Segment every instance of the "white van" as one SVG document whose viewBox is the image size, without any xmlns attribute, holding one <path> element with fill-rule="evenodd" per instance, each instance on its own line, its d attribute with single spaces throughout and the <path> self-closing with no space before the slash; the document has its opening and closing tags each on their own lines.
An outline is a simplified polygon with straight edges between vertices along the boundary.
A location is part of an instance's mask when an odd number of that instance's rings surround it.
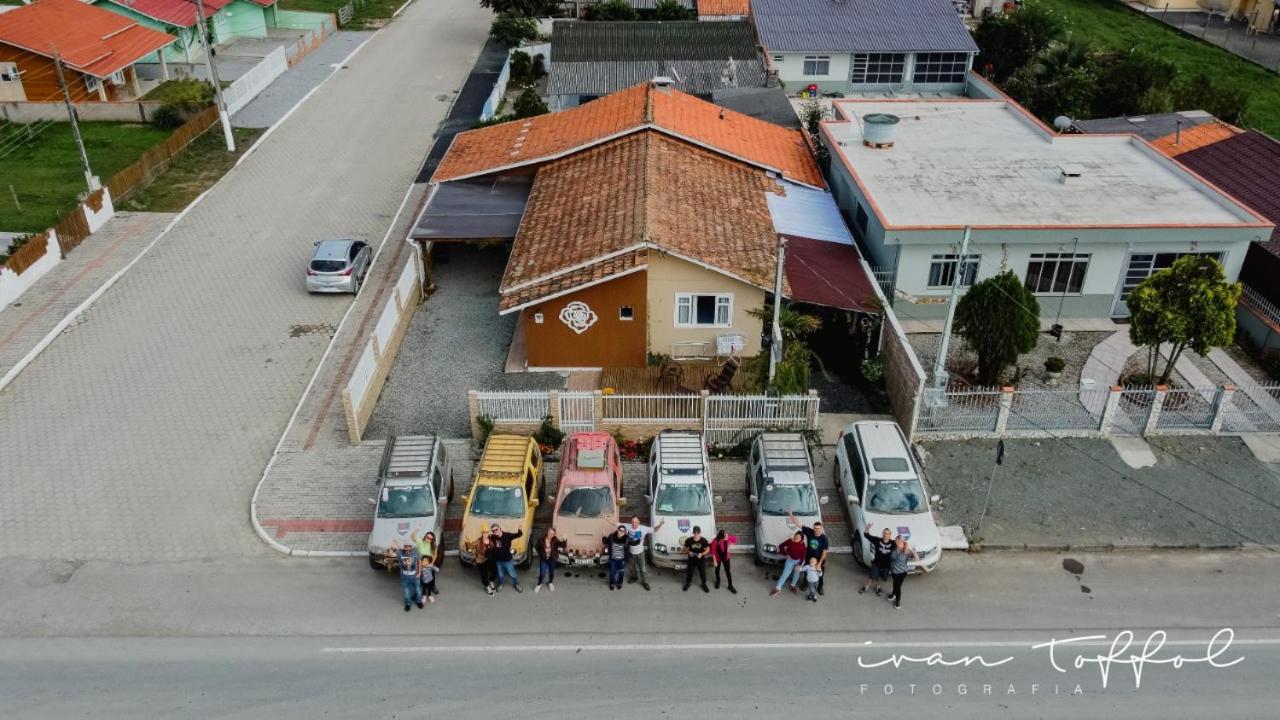
<svg viewBox="0 0 1280 720">
<path fill-rule="evenodd" d="M 646 499 L 651 505 L 651 526 L 664 525 L 653 533 L 652 560 L 654 566 L 681 569 L 686 566 L 685 540 L 691 536 L 693 527 L 699 527 L 704 537 L 711 539 L 716 534 L 710 468 L 704 442 L 700 433 L 683 431 L 664 431 L 655 438 L 650 453 Z"/>
<path fill-rule="evenodd" d="M 903 535 L 921 558 L 911 562 L 911 572 L 932 571 L 941 559 L 940 534 L 929 506 L 927 490 L 922 473 L 899 426 L 891 421 L 863 421 L 850 424 L 841 432 L 836 449 L 835 480 L 843 495 L 857 549 L 855 555 L 863 565 L 869 565 L 873 557 L 872 549 L 863 536 L 866 525 L 871 523 L 871 533 L 878 536 L 886 526 L 896 536 Z"/>
</svg>

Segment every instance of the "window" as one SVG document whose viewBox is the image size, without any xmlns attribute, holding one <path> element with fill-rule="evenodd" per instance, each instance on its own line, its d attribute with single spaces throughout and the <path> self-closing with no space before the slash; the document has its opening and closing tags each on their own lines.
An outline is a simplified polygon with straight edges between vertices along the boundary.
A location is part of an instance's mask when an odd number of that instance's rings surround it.
<svg viewBox="0 0 1280 720">
<path fill-rule="evenodd" d="M 83 76 L 86 87 L 90 92 L 97 92 L 101 84 L 98 78 L 88 75 Z"/>
<path fill-rule="evenodd" d="M 676 299 L 676 314 L 675 323 L 677 327 L 730 327 L 732 314 L 732 295 L 722 294 L 677 294 Z"/>
<path fill-rule="evenodd" d="M 905 63 L 905 54 L 886 53 L 860 53 L 852 55 L 851 83 L 860 84 L 886 84 L 901 83 L 903 79 Z"/>
<path fill-rule="evenodd" d="M 959 255 L 954 254 L 932 255 L 928 283 L 928 287 L 950 287 L 955 283 L 958 266 L 963 265 L 959 284 L 963 287 L 971 286 L 975 281 L 979 265 L 980 255 L 976 254 L 969 254 L 961 264 Z"/>
<path fill-rule="evenodd" d="M 868 214 L 862 205 L 858 202 L 855 214 L 855 229 L 860 239 L 866 240 L 869 219 Z"/>
<path fill-rule="evenodd" d="M 111 74 L 107 79 L 114 85 L 123 85 L 125 82 L 125 77 L 123 71 L 118 71 Z"/>
<path fill-rule="evenodd" d="M 780 64 L 784 62 L 784 55 L 772 55 L 772 62 L 775 64 Z"/>
<path fill-rule="evenodd" d="M 621 306 L 619 309 L 619 319 L 625 321 L 629 321 L 634 319 L 634 310 L 632 306 Z"/>
<path fill-rule="evenodd" d="M 1062 293 L 1077 294 L 1081 292 L 1090 257 L 1089 254 L 1055 253 L 1033 253 L 1030 257 L 1025 283 L 1027 288 L 1034 293 Z"/>
<path fill-rule="evenodd" d="M 829 56 L 804 56 L 803 73 L 806 76 L 825 76 L 829 75 L 830 67 L 830 60 Z"/>
<path fill-rule="evenodd" d="M 0 82 L 15 82 L 20 80 L 20 74 L 15 63 L 8 62 L 6 63 L 0 63 Z"/>
<path fill-rule="evenodd" d="M 617 506 L 613 501 L 610 487 L 590 486 L 581 486 L 568 489 L 562 497 L 559 506 L 559 515 L 563 517 L 602 517 L 615 510 Z"/>
<path fill-rule="evenodd" d="M 1204 253 L 1182 252 L 1171 252 L 1167 253 L 1136 253 L 1130 255 L 1123 280 L 1118 306 L 1122 306 L 1134 288 L 1154 272 L 1170 267 L 1180 257 L 1191 255 L 1210 257 L 1221 263 L 1224 259 L 1222 253 L 1212 252 Z"/>
<path fill-rule="evenodd" d="M 916 57 L 913 79 L 914 83 L 964 83 L 969 61 L 969 57 L 967 53 L 918 53 Z"/>
</svg>

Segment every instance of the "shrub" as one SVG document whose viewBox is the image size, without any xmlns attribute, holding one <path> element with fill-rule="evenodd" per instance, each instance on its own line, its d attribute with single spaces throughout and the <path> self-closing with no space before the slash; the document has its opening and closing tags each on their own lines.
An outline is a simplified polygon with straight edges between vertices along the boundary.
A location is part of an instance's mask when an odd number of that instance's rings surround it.
<svg viewBox="0 0 1280 720">
<path fill-rule="evenodd" d="M 186 122 L 186 118 L 182 112 L 172 104 L 166 104 L 156 109 L 152 114 L 150 123 L 154 128 L 161 129 L 175 129 L 181 126 Z"/>
<path fill-rule="evenodd" d="M 696 20 L 698 16 L 696 12 L 686 7 L 677 0 L 658 0 L 655 6 L 655 19 L 661 21 L 675 21 Z"/>
<path fill-rule="evenodd" d="M 975 283 L 958 302 L 955 312 L 955 332 L 967 341 L 977 354 L 979 384 L 996 385 L 1005 367 L 1014 363 L 1019 355 L 1035 347 L 1039 333 L 1039 303 L 1021 280 L 1011 272 L 1005 272 Z"/>
<path fill-rule="evenodd" d="M 589 21 L 635 21 L 639 19 L 639 14 L 632 5 L 625 0 L 608 0 L 604 2 L 588 6 L 582 19 Z"/>
<path fill-rule="evenodd" d="M 514 47 L 525 41 L 533 40 L 538 38 L 537 23 L 533 18 L 520 17 L 504 14 L 499 14 L 491 25 L 490 35 L 501 44 L 508 47 Z"/>
<path fill-rule="evenodd" d="M 522 119 L 544 114 L 548 113 L 548 107 L 545 103 L 532 88 L 526 88 L 517 98 L 513 105 L 515 119 Z"/>
<path fill-rule="evenodd" d="M 1044 367 L 1047 372 L 1055 373 L 1059 373 L 1063 371 L 1065 367 L 1065 362 L 1062 358 L 1054 356 L 1046 359 L 1044 363 Z"/>
<path fill-rule="evenodd" d="M 510 60 L 510 78 L 511 82 L 521 87 L 531 85 L 532 64 L 532 60 L 528 53 L 520 50 L 515 50 L 511 53 Z"/>
<path fill-rule="evenodd" d="M 864 379 L 869 382 L 878 384 L 883 380 L 884 370 L 884 364 L 882 359 L 878 357 L 876 358 L 867 358 L 862 361 L 861 368 L 861 373 Z"/>
<path fill-rule="evenodd" d="M 545 416 L 539 428 L 532 436 L 542 449 L 544 454 L 549 454 L 558 449 L 563 441 L 565 434 L 554 425 L 550 416 Z"/>
</svg>

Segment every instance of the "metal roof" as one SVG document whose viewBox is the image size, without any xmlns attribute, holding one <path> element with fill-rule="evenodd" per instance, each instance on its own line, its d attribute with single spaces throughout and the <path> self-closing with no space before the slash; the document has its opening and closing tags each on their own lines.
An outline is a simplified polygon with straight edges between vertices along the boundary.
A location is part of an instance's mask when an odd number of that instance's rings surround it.
<svg viewBox="0 0 1280 720">
<path fill-rule="evenodd" d="M 976 53 L 978 49 L 966 27 L 949 0 L 751 0 L 751 8 L 760 42 L 769 52 L 797 52 L 820 51 L 843 52 L 963 52 Z"/>
<path fill-rule="evenodd" d="M 658 77 L 671 77 L 675 88 L 689 94 L 706 96 L 718 89 L 726 87 L 764 87 L 769 79 L 762 60 L 754 55 L 746 59 L 694 60 L 639 60 L 572 62 L 553 61 L 549 70 L 546 95 L 606 95 Z"/>
<path fill-rule="evenodd" d="M 515 238 L 529 197 L 532 176 L 501 176 L 493 179 L 442 183 L 437 187 L 417 220 L 411 236 L 415 239 L 468 239 Z"/>
<path fill-rule="evenodd" d="M 829 192 L 801 187 L 793 183 L 780 183 L 786 195 L 767 194 L 766 199 L 772 221 L 776 231 L 782 235 L 791 235 L 847 245 L 853 245 L 853 239 L 833 198 Z"/>
<path fill-rule="evenodd" d="M 726 60 L 730 57 L 742 59 L 756 56 L 758 51 L 753 30 L 747 21 L 702 22 L 697 20 L 662 22 L 602 22 L 554 21 L 551 42 L 552 63 L 639 60 Z"/>
<path fill-rule="evenodd" d="M 1175 132 L 1181 126 L 1184 130 L 1215 120 L 1214 116 L 1202 110 L 1188 110 L 1184 111 L 1140 116 L 1125 116 L 1073 121 L 1074 127 L 1085 134 L 1134 133 L 1149 141 L 1155 140 Z"/>
<path fill-rule="evenodd" d="M 437 443 L 435 436 L 405 435 L 392 437 L 387 443 L 380 469 L 380 476 L 385 479 L 425 478 L 431 468 Z"/>
<path fill-rule="evenodd" d="M 806 470 L 809 466 L 809 457 L 807 445 L 802 436 L 798 434 L 764 434 L 761 439 L 763 450 L 763 461 L 767 472 L 772 472 L 778 470 Z"/>
<path fill-rule="evenodd" d="M 794 108 L 781 87 L 742 87 L 713 89 L 711 93 L 712 102 L 719 106 L 777 125 L 792 129 L 801 129 L 802 126 Z"/>
</svg>

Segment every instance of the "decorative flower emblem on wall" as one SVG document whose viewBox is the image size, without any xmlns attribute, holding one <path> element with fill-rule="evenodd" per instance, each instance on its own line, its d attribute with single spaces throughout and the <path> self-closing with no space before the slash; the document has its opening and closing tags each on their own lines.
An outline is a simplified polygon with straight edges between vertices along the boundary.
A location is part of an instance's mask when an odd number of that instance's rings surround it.
<svg viewBox="0 0 1280 720">
<path fill-rule="evenodd" d="M 560 320 L 576 333 L 580 335 L 597 322 L 598 317 L 585 302 L 573 301 L 564 307 L 559 314 Z"/>
</svg>

